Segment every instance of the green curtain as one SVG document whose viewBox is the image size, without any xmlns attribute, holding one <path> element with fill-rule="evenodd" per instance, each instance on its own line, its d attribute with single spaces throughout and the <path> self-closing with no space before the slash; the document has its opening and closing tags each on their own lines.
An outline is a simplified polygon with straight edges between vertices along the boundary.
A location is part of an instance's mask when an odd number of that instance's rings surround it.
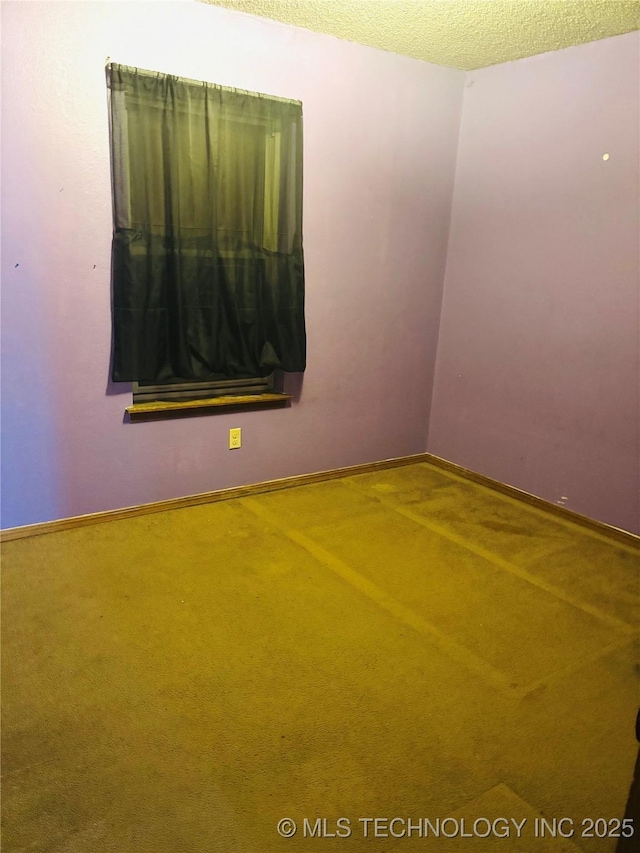
<svg viewBox="0 0 640 853">
<path fill-rule="evenodd" d="M 107 71 L 110 100 L 110 130 L 114 199 L 114 230 L 112 247 L 113 313 L 113 380 L 158 383 L 189 380 L 204 381 L 215 376 L 242 377 L 266 376 L 274 370 L 304 371 L 306 356 L 302 230 L 302 104 L 119 65 L 110 64 Z"/>
</svg>

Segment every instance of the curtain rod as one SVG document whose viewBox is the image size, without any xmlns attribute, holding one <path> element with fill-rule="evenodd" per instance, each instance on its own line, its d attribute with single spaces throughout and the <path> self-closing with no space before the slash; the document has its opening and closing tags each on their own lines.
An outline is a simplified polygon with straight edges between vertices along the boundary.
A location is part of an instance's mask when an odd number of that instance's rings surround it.
<svg viewBox="0 0 640 853">
<path fill-rule="evenodd" d="M 206 87 L 221 91 L 261 98 L 294 105 L 303 106 L 301 101 L 232 87 L 224 86 L 204 81 L 196 80 L 162 72 L 139 68 L 118 63 L 111 62 L 108 56 L 106 67 L 108 85 L 111 86 L 111 70 L 117 68 L 151 78 L 167 77 L 185 84 L 200 87 Z"/>
</svg>

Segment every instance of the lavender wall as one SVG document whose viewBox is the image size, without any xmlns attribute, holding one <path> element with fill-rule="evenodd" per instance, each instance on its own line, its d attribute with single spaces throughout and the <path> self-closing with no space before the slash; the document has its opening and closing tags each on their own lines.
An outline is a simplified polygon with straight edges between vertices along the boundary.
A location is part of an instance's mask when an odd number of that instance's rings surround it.
<svg viewBox="0 0 640 853">
<path fill-rule="evenodd" d="M 425 451 L 464 74 L 195 2 L 94 3 L 3 2 L 2 204 L 3 370 L 3 526 L 9 527 Z M 107 56 L 118 62 L 302 100 L 305 119 L 305 236 L 309 362 L 296 404 L 291 409 L 131 425 L 122 421 L 131 389 L 109 386 L 111 206 L 104 65 Z M 230 426 L 243 428 L 243 449 L 231 452 L 226 449 Z"/>
<path fill-rule="evenodd" d="M 186 0 L 178 3 L 3 3 L 2 210 L 2 526 L 14 526 L 424 451 L 431 452 L 603 521 L 638 532 L 639 520 L 638 43 L 637 33 L 470 73 L 457 72 Z M 300 399 L 288 410 L 131 425 L 122 419 L 131 389 L 109 385 L 109 262 L 111 211 L 104 63 L 107 55 L 116 61 L 303 100 L 305 117 L 305 235 L 309 364 L 305 377 L 288 380 Z M 463 84 L 464 101 L 442 321 L 440 311 Z M 243 427 L 243 450 L 226 450 L 229 426 Z"/>
<path fill-rule="evenodd" d="M 639 36 L 638 32 L 470 73 L 465 87 L 444 298 L 428 444 L 430 452 L 604 522 L 640 533 L 639 504 L 640 333 L 639 324 Z"/>
</svg>

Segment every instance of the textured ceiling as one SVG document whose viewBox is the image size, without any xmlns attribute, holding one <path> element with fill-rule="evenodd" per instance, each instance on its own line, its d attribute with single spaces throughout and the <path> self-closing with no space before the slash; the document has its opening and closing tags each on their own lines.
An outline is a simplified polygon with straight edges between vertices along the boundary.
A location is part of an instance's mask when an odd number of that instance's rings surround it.
<svg viewBox="0 0 640 853">
<path fill-rule="evenodd" d="M 272 19 L 355 42 L 447 66 L 469 70 L 621 34 L 640 28 L 640 0 L 464 0 L 202 0 L 213 4 Z"/>
</svg>

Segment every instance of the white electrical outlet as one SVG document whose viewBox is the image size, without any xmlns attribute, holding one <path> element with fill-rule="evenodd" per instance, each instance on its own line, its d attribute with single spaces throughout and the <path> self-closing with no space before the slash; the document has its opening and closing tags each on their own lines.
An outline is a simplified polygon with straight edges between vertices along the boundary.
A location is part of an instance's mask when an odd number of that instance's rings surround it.
<svg viewBox="0 0 640 853">
<path fill-rule="evenodd" d="M 229 430 L 229 449 L 236 449 L 241 448 L 242 443 L 241 436 L 241 428 L 233 428 Z"/>
</svg>

